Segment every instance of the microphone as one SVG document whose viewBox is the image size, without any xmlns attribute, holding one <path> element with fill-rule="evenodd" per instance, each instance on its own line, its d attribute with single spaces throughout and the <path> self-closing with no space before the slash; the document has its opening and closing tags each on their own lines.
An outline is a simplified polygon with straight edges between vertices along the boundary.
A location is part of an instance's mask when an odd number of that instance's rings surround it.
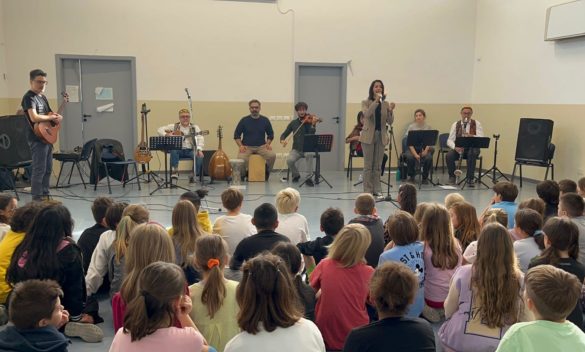
<svg viewBox="0 0 585 352">
<path fill-rule="evenodd" d="M 186 92 L 188 98 L 191 99 L 191 98 L 188 88 L 185 88 L 185 92 Z"/>
</svg>

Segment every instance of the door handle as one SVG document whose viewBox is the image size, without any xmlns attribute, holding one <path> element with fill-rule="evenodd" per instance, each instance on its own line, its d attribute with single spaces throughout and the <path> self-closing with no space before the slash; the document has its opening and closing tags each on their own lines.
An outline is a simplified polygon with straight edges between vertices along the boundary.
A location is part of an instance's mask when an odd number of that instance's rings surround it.
<svg viewBox="0 0 585 352">
<path fill-rule="evenodd" d="M 92 115 L 90 114 L 82 114 L 82 118 L 83 122 L 86 122 L 88 117 L 92 117 Z"/>
<path fill-rule="evenodd" d="M 90 114 L 83 114 L 83 116 L 84 118 L 91 117 L 93 116 Z"/>
<path fill-rule="evenodd" d="M 336 116 L 338 117 L 333 117 L 332 119 L 336 121 L 337 125 L 338 123 L 339 125 L 340 117 Z"/>
</svg>

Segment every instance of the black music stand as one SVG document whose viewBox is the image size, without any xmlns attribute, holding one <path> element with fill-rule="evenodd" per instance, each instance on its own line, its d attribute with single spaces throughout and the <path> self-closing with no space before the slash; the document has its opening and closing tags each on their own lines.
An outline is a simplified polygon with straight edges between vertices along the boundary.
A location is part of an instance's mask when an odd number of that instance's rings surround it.
<svg viewBox="0 0 585 352">
<path fill-rule="evenodd" d="M 406 146 L 420 147 L 424 148 L 427 146 L 431 147 L 435 146 L 438 138 L 439 130 L 412 130 L 414 131 L 409 131 L 407 139 Z M 432 155 L 431 157 L 431 166 L 429 170 L 429 177 L 430 183 L 434 186 L 438 185 L 432 181 L 433 172 L 432 163 Z M 418 164 L 418 168 L 420 172 L 419 183 L 419 190 L 421 189 L 422 181 L 422 165 L 419 159 Z"/>
<path fill-rule="evenodd" d="M 471 137 L 457 137 L 455 140 L 455 146 L 466 149 L 470 148 L 485 149 L 489 148 L 490 141 L 490 137 L 477 137 L 473 136 Z M 484 185 L 487 189 L 491 188 L 481 180 L 482 174 L 481 170 L 478 171 L 478 177 L 474 176 L 473 177 L 478 183 Z M 462 188 L 460 189 L 464 189 L 468 182 L 467 172 L 466 176 L 463 180 L 459 181 L 458 185 L 463 184 Z"/>
<path fill-rule="evenodd" d="M 303 153 L 314 152 L 316 161 L 315 167 L 315 171 L 310 174 L 299 186 L 299 188 L 303 186 L 306 182 L 314 176 L 315 178 L 315 184 L 318 185 L 322 181 L 326 183 L 331 188 L 333 188 L 329 182 L 323 177 L 320 171 L 320 152 L 330 152 L 332 148 L 333 140 L 333 134 L 312 134 L 310 135 L 305 135 L 303 142 Z"/>
<path fill-rule="evenodd" d="M 182 149 L 183 136 L 154 136 L 149 138 L 150 149 L 155 150 L 164 151 L 164 158 L 165 174 L 164 183 L 159 184 L 157 188 L 149 194 L 151 195 L 161 189 L 174 188 L 179 188 L 189 192 L 189 189 L 182 187 L 172 183 L 172 178 L 170 182 L 169 181 L 170 177 L 168 175 L 168 161 L 167 152 L 173 150 L 178 150 Z"/>
</svg>

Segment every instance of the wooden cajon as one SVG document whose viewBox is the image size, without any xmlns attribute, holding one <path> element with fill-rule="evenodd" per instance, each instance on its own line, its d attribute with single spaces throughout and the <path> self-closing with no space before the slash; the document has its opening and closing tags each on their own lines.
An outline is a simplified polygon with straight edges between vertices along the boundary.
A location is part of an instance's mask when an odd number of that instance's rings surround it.
<svg viewBox="0 0 585 352">
<path fill-rule="evenodd" d="M 253 154 L 249 156 L 248 171 L 248 181 L 253 182 L 260 182 L 265 181 L 265 173 L 266 163 L 265 159 L 261 156 L 257 154 Z"/>
</svg>

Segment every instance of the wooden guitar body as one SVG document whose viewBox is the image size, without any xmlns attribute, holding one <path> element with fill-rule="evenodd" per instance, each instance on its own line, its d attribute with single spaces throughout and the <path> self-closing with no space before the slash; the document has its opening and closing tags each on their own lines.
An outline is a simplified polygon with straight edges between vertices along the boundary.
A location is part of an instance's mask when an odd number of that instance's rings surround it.
<svg viewBox="0 0 585 352">
<path fill-rule="evenodd" d="M 232 173 L 231 165 L 229 162 L 229 158 L 226 153 L 222 149 L 222 126 L 219 126 L 217 131 L 219 142 L 218 150 L 212 155 L 209 166 L 209 173 L 212 180 L 228 180 Z"/>
<path fill-rule="evenodd" d="M 145 102 L 142 104 L 141 119 L 141 141 L 135 149 L 134 154 L 134 158 L 138 163 L 143 164 L 149 163 L 152 158 L 151 152 L 145 140 L 145 124 L 146 114 L 151 110 L 147 110 Z"/>
<path fill-rule="evenodd" d="M 61 127 L 61 123 L 52 120 L 50 121 L 44 121 L 35 123 L 33 127 L 33 131 L 37 137 L 47 144 L 53 144 L 58 140 L 59 131 Z M 61 115 L 64 109 L 66 104 L 69 100 L 69 97 L 67 93 L 63 92 L 62 94 L 63 100 L 58 109 L 57 114 Z"/>
</svg>

